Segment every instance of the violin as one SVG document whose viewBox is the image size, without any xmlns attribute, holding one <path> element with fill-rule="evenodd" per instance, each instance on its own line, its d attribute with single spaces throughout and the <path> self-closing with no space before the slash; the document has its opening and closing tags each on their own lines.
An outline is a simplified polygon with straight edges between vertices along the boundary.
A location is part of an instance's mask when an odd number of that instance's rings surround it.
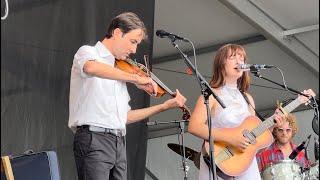
<svg viewBox="0 0 320 180">
<path fill-rule="evenodd" d="M 130 59 L 124 60 L 119 60 L 117 59 L 115 63 L 117 68 L 121 70 L 132 74 L 136 74 L 143 77 L 151 77 L 153 80 L 152 76 L 155 76 L 150 72 L 149 72 L 147 68 L 142 64 L 136 62 Z M 158 98 L 163 96 L 166 93 L 164 89 L 160 86 L 159 86 L 157 82 L 157 92 L 153 92 L 153 89 L 149 89 L 145 90 L 149 95 L 154 96 Z"/>
<path fill-rule="evenodd" d="M 157 92 L 153 92 L 153 89 L 148 90 L 145 90 L 148 94 L 157 98 L 161 97 L 167 93 L 173 97 L 177 96 L 176 95 L 172 90 L 167 87 L 164 83 L 147 68 L 142 64 L 132 60 L 133 59 L 128 59 L 124 60 L 116 59 L 115 64 L 116 68 L 129 73 L 136 74 L 143 77 L 149 77 L 154 81 L 157 83 Z M 190 112 L 189 108 L 185 105 L 182 106 L 184 107 L 180 107 L 183 113 L 183 119 L 186 120 L 190 118 Z"/>
</svg>

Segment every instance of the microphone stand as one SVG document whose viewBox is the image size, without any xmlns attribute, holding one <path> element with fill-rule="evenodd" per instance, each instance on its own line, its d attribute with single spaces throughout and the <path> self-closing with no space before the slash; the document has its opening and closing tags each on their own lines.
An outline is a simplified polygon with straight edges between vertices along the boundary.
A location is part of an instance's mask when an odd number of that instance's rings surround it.
<svg viewBox="0 0 320 180">
<path fill-rule="evenodd" d="M 209 98 L 211 94 L 215 98 L 222 108 L 226 108 L 224 104 L 220 99 L 213 91 L 211 87 L 204 77 L 199 73 L 191 62 L 187 55 L 183 52 L 175 42 L 176 38 L 174 37 L 170 37 L 171 43 L 179 52 L 182 56 L 187 66 L 195 73 L 201 88 L 201 92 L 204 97 L 204 103 L 206 107 L 207 113 L 207 117 L 209 136 L 209 154 L 210 158 L 211 166 L 209 169 L 211 168 L 213 177 L 213 179 L 217 180 L 215 163 L 213 154 L 214 148 L 212 144 L 214 140 L 214 139 L 211 134 L 211 123 L 212 125 L 211 119 L 211 115 L 209 105 Z M 211 179 L 211 173 L 209 173 L 209 179 Z"/>
<path fill-rule="evenodd" d="M 150 121 L 150 125 L 167 124 L 175 123 L 179 123 L 180 134 L 179 132 L 179 134 L 181 138 L 182 151 L 183 155 L 182 161 L 182 165 L 184 173 L 184 180 L 187 180 L 188 178 L 188 176 L 189 166 L 187 166 L 186 155 L 185 151 L 184 138 L 185 126 L 185 122 L 188 122 L 188 120 L 177 120 L 179 121 L 174 120 L 176 121 L 162 122 L 158 122 L 156 121 L 151 123 Z"/>
<path fill-rule="evenodd" d="M 263 79 L 279 86 L 285 89 L 286 90 L 288 90 L 297 94 L 304 95 L 302 96 L 308 97 L 308 96 L 296 90 L 289 87 L 288 87 L 276 82 L 264 77 L 260 74 L 260 70 L 256 69 L 258 70 L 252 71 L 250 71 L 253 75 L 261 79 Z"/>
</svg>

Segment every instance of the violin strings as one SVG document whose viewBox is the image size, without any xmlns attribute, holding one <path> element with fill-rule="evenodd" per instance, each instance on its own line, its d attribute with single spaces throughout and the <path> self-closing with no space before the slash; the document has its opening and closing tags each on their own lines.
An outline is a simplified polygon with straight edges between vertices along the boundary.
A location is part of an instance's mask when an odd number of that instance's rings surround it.
<svg viewBox="0 0 320 180">
<path fill-rule="evenodd" d="M 151 78 L 154 80 L 164 89 L 171 95 L 174 95 L 173 91 L 170 89 L 159 79 L 150 71 L 148 71 L 146 67 L 142 65 L 139 66 L 139 63 L 135 62 L 131 59 L 127 59 L 127 61 L 129 64 L 137 66 L 145 72 L 150 72 L 146 74 L 151 75 Z"/>
<path fill-rule="evenodd" d="M 151 74 L 152 79 L 153 79 L 163 88 L 171 95 L 173 95 L 173 92 L 165 85 L 164 84 L 164 83 L 157 78 L 152 72 L 150 72 Z"/>
</svg>

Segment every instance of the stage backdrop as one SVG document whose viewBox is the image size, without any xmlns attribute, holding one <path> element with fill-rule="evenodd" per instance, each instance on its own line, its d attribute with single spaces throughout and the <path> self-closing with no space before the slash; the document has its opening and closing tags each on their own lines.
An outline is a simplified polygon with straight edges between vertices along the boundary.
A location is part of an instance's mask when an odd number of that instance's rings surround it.
<svg viewBox="0 0 320 180">
<path fill-rule="evenodd" d="M 149 33 L 149 42 L 140 45 L 136 58 L 141 62 L 144 54 L 152 56 L 154 9 L 154 0 L 120 0 L 114 1 L 96 0 L 16 0 L 9 2 L 9 15 L 6 20 L 1 20 L 1 155 L 12 155 L 19 154 L 29 149 L 36 151 L 52 150 L 57 151 L 62 179 L 67 180 L 77 179 L 72 149 L 73 135 L 67 126 L 68 120 L 68 107 L 70 72 L 73 56 L 80 46 L 86 44 L 94 45 L 96 41 L 103 39 L 107 26 L 112 17 L 124 11 L 131 11 L 137 13 L 145 23 Z M 139 180 L 144 179 L 147 137 L 147 128 L 143 122 L 127 126 L 128 178 Z M 130 85 L 129 90 L 132 100 L 131 105 L 133 109 L 149 106 L 149 96 Z M 4 14 L 4 1 L 1 1 L 1 14 Z"/>
</svg>

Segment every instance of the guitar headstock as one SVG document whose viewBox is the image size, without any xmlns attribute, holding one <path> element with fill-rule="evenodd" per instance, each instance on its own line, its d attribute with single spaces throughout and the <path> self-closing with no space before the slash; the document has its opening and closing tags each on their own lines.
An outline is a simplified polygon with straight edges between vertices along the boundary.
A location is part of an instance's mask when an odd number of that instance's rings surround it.
<svg viewBox="0 0 320 180">
<path fill-rule="evenodd" d="M 301 103 L 301 104 L 305 104 L 306 105 L 310 104 L 311 101 L 309 100 L 311 99 L 304 96 L 300 95 L 299 94 L 298 99 Z"/>
<path fill-rule="evenodd" d="M 304 103 L 306 105 L 310 104 L 311 101 L 310 100 L 311 98 L 316 96 L 316 95 L 312 89 L 307 89 L 309 90 L 305 90 L 301 93 L 304 95 L 298 95 L 298 99 L 302 104 Z"/>
</svg>

